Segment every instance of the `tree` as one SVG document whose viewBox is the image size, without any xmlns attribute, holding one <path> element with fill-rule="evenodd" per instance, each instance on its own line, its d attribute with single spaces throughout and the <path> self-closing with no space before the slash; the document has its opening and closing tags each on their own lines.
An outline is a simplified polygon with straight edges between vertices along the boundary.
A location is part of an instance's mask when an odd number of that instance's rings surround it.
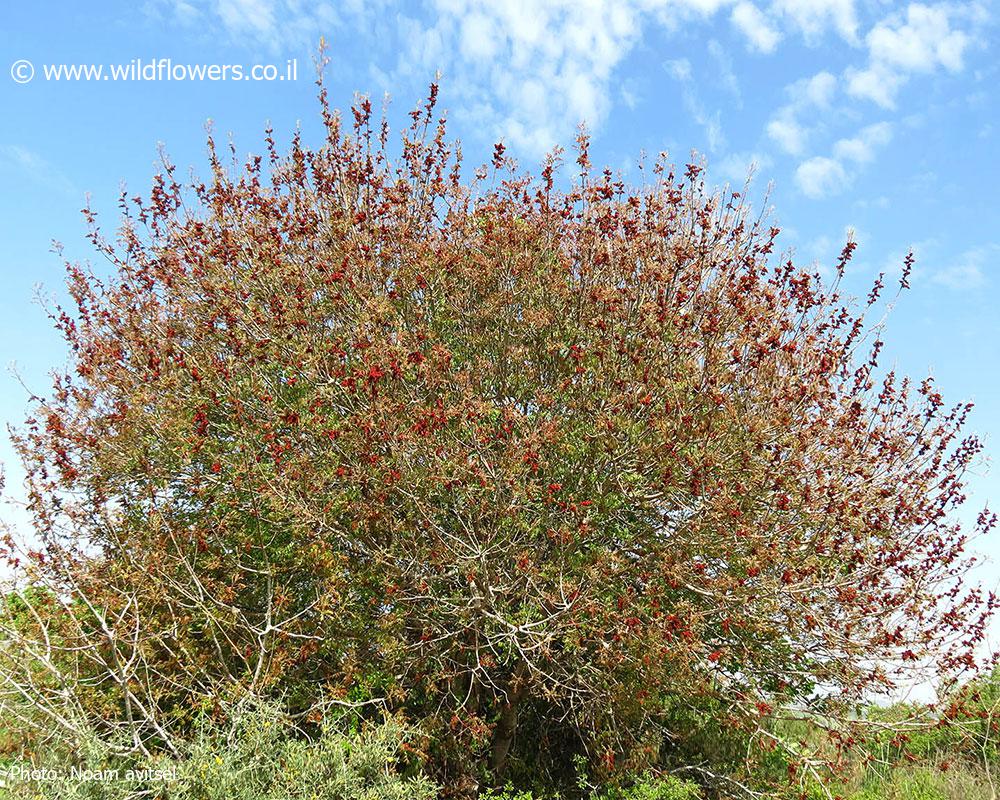
<svg viewBox="0 0 1000 800">
<path fill-rule="evenodd" d="M 210 180 L 183 187 L 166 159 L 148 200 L 122 197 L 123 220 L 114 241 L 105 238 L 90 210 L 91 240 L 111 266 L 109 279 L 67 263 L 74 308 L 52 313 L 72 352 L 72 372 L 59 377 L 16 440 L 29 475 L 36 545 L 28 554 L 12 534 L 6 545 L 22 576 L 0 656 L 7 711 L 72 732 L 80 721 L 128 731 L 135 749 L 172 748 L 196 708 L 218 706 L 243 695 L 280 695 L 307 718 L 328 702 L 383 701 L 435 730 L 443 772 L 498 778 L 551 743 L 547 757 L 565 766 L 576 751 L 607 772 L 654 763 L 684 735 L 669 723 L 689 707 L 765 746 L 786 746 L 767 721 L 792 709 L 847 723 L 855 703 L 928 670 L 951 676 L 970 670 L 994 599 L 964 584 L 966 538 L 950 515 L 962 501 L 962 475 L 981 447 L 960 433 L 969 405 L 947 409 L 930 379 L 916 385 L 877 369 L 881 341 L 863 320 L 882 292 L 882 279 L 858 309 L 838 289 L 855 244 L 845 246 L 832 287 L 773 254 L 778 230 L 751 213 L 741 193 L 709 190 L 696 163 L 676 175 L 662 159 L 639 188 L 591 169 L 586 135 L 576 141 L 577 179 L 559 189 L 560 151 L 547 158 L 538 180 L 517 170 L 500 145 L 470 183 L 436 113 L 436 86 L 392 157 L 387 126 L 374 124 L 368 100 L 359 100 L 348 132 L 321 92 L 326 141 L 313 151 L 296 136 L 283 157 L 268 130 L 266 155 L 226 164 L 210 138 Z M 793 751 L 793 770 L 817 768 L 809 756 Z M 703 764 L 695 777 L 725 780 Z"/>
</svg>

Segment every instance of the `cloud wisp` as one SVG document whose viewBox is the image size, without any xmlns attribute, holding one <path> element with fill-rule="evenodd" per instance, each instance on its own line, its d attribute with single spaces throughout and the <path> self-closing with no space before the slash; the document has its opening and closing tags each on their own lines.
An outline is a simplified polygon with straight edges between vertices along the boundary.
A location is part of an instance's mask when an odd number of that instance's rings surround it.
<svg viewBox="0 0 1000 800">
<path fill-rule="evenodd" d="M 854 97 L 869 100 L 886 109 L 895 109 L 897 94 L 913 74 L 929 74 L 943 69 L 951 73 L 961 72 L 963 65 L 963 56 L 971 41 L 968 34 L 952 25 L 961 14 L 959 7 L 950 4 L 928 5 L 913 3 L 908 6 L 905 12 L 891 15 L 873 27 L 866 37 L 868 52 L 868 63 L 863 69 L 849 68 L 845 74 L 848 93 Z"/>
<path fill-rule="evenodd" d="M 809 198 L 820 199 L 840 192 L 850 184 L 854 177 L 856 168 L 873 161 L 878 150 L 890 142 L 893 135 L 892 125 L 886 121 L 863 127 L 852 136 L 836 140 L 830 156 L 815 156 L 800 163 L 794 175 L 797 187 Z"/>
<path fill-rule="evenodd" d="M 723 24 L 702 40 L 709 67 L 695 66 L 683 55 L 664 62 L 669 76 L 679 85 L 682 106 L 702 132 L 705 151 L 724 157 L 726 142 L 718 103 L 708 92 L 721 89 L 742 106 L 743 65 L 734 66 L 734 55 L 763 60 L 795 40 L 812 51 L 827 47 L 830 66 L 787 86 L 785 102 L 772 112 L 763 131 L 773 150 L 796 158 L 794 182 L 807 197 L 824 197 L 846 187 L 862 165 L 870 163 L 893 134 L 889 122 L 866 124 L 864 106 L 894 109 L 902 87 L 915 76 L 960 72 L 983 13 L 975 3 L 914 3 L 885 16 L 853 0 L 590 0 L 584 4 L 573 0 L 425 0 L 399 7 L 382 0 L 303 3 L 299 0 L 147 0 L 161 18 L 169 16 L 190 28 L 210 29 L 214 23 L 235 40 L 273 49 L 317 41 L 320 34 L 367 36 L 384 57 L 369 67 L 377 85 L 396 86 L 425 81 L 440 70 L 459 121 L 485 139 L 504 140 L 513 153 L 537 158 L 569 139 L 578 123 L 598 131 L 618 105 L 634 111 L 644 101 L 625 64 L 641 45 L 648 45 L 656 35 L 679 34 L 717 20 Z M 816 144 L 840 118 L 849 120 L 858 130 L 817 151 Z M 760 143 L 742 142 L 742 152 L 760 153 Z"/>
</svg>

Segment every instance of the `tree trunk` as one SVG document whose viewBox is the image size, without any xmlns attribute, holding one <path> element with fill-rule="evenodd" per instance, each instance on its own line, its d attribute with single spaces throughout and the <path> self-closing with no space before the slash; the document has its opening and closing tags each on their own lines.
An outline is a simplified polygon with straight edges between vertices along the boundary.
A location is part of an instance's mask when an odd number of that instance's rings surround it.
<svg viewBox="0 0 1000 800">
<path fill-rule="evenodd" d="M 501 707 L 500 717 L 493 733 L 491 767 L 494 778 L 498 780 L 504 771 L 508 755 L 515 736 L 518 721 L 519 705 L 528 692 L 528 684 L 522 669 L 518 669 L 511 681 L 506 700 Z"/>
</svg>

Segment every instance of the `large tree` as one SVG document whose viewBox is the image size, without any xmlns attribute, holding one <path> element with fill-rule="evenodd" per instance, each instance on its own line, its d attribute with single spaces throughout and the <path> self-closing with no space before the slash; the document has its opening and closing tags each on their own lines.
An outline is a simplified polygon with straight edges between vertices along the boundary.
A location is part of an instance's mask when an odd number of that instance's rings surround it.
<svg viewBox="0 0 1000 800">
<path fill-rule="evenodd" d="M 972 667 L 991 600 L 963 584 L 966 538 L 951 518 L 979 443 L 959 433 L 969 407 L 946 408 L 930 379 L 913 385 L 876 365 L 881 342 L 863 321 L 883 287 L 854 307 L 837 288 L 854 246 L 846 245 L 831 286 L 774 254 L 777 229 L 751 214 L 739 192 L 710 191 L 695 163 L 677 175 L 661 160 L 635 188 L 590 167 L 586 136 L 578 139 L 572 180 L 561 177 L 558 151 L 535 178 L 517 171 L 501 146 L 469 182 L 434 110 L 435 88 L 406 131 L 397 157 L 362 99 L 347 130 L 321 97 L 326 141 L 310 150 L 296 136 L 283 156 L 268 131 L 266 153 L 239 165 L 210 146 L 211 177 L 185 188 L 167 162 L 147 199 L 123 197 L 118 235 L 107 240 L 89 211 L 93 241 L 110 271 L 67 264 L 74 307 L 52 315 L 71 348 L 71 365 L 16 439 L 28 473 L 34 531 L 6 541 L 19 581 L 9 600 L 0 663 L 5 712 L 71 732 L 84 723 L 126 732 L 134 748 L 171 747 L 195 708 L 225 704 L 246 693 L 281 695 L 305 715 L 331 700 L 380 700 L 425 722 L 441 742 L 473 753 L 463 768 L 496 777 L 547 742 L 555 762 L 580 750 L 605 769 L 654 761 L 679 707 L 699 709 L 767 744 L 769 718 L 783 709 L 807 710 L 831 724 L 864 697 L 927 672 L 952 676 Z"/>
</svg>

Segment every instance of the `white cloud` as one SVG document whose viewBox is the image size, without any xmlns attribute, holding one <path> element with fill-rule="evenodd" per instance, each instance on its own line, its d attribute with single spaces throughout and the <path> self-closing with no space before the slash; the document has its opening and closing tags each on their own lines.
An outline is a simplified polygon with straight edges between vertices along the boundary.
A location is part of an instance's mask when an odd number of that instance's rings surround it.
<svg viewBox="0 0 1000 800">
<path fill-rule="evenodd" d="M 197 8 L 184 0 L 176 0 L 173 4 L 174 8 L 174 12 L 181 21 L 187 23 L 191 23 L 201 15 Z"/>
<path fill-rule="evenodd" d="M 463 122 L 472 125 L 484 138 L 505 139 L 512 148 L 533 157 L 570 138 L 578 122 L 598 129 L 616 103 L 634 105 L 636 93 L 615 83 L 616 73 L 642 37 L 654 27 L 679 32 L 724 13 L 752 50 L 771 54 L 790 33 L 801 33 L 810 43 L 830 31 L 853 43 L 858 39 L 855 0 L 732 0 L 584 0 L 430 0 L 397 6 L 380 0 L 144 0 L 153 15 L 191 25 L 192 19 L 211 36 L 213 24 L 249 47 L 263 45 L 275 51 L 292 46 L 313 46 L 322 33 L 335 42 L 339 36 L 380 36 L 370 45 L 397 54 L 394 66 L 373 62 L 368 71 L 378 83 L 409 92 L 408 83 L 426 83 L 438 70 L 443 74 L 447 100 Z M 903 25 L 886 23 L 872 34 L 869 45 L 873 61 L 898 70 L 923 58 L 924 45 L 909 53 L 903 47 L 910 28 L 921 32 L 935 23 L 935 15 L 914 12 Z M 768 130 L 786 151 L 802 153 L 810 128 L 794 112 L 778 119 Z M 685 106 L 705 131 L 710 148 L 723 146 L 719 113 L 706 112 L 690 86 L 685 91 Z M 838 83 L 832 74 L 821 73 L 800 89 L 802 97 L 792 102 L 824 108 Z M 727 51 L 717 42 L 708 44 L 723 86 L 739 99 L 741 91 Z M 958 36 L 933 43 L 933 59 L 950 67 L 960 64 L 965 42 Z M 691 65 L 678 59 L 668 66 L 675 79 L 688 81 Z M 875 94 L 860 74 L 852 82 L 855 93 Z"/>
<path fill-rule="evenodd" d="M 831 26 L 845 39 L 851 42 L 856 41 L 858 24 L 853 0 L 775 0 L 773 7 L 777 12 L 789 18 L 801 31 L 808 40 L 814 41 Z"/>
<path fill-rule="evenodd" d="M 721 126 L 720 112 L 716 111 L 712 117 L 706 118 L 698 117 L 696 121 L 704 127 L 706 136 L 707 150 L 711 153 L 719 150 L 726 145 L 726 139 Z"/>
<path fill-rule="evenodd" d="M 665 62 L 664 67 L 670 76 L 676 80 L 681 81 L 687 81 L 691 79 L 692 75 L 691 64 L 687 59 L 678 59 Z"/>
<path fill-rule="evenodd" d="M 942 6 L 931 7 L 919 4 L 912 4 L 907 8 L 906 23 L 895 28 L 884 22 L 876 26 L 866 37 L 872 60 L 908 71 L 930 72 L 939 65 L 953 72 L 961 71 L 963 51 L 970 41 L 964 32 L 951 29 L 948 11 Z"/>
<path fill-rule="evenodd" d="M 706 111 L 695 89 L 691 64 L 685 59 L 667 61 L 663 66 L 667 71 L 681 86 L 683 105 L 696 124 L 703 128 L 705 136 L 705 147 L 709 153 L 715 152 L 725 146 L 725 138 L 721 126 L 721 112 L 717 110 L 712 114 Z"/>
<path fill-rule="evenodd" d="M 850 68 L 844 73 L 847 80 L 847 91 L 851 96 L 870 100 L 884 108 L 891 109 L 895 107 L 895 97 L 900 87 L 905 81 L 904 77 L 883 65 L 875 64 L 863 70 Z"/>
<path fill-rule="evenodd" d="M 931 279 L 934 283 L 955 290 L 975 288 L 981 287 L 985 282 L 985 277 L 979 263 L 969 260 L 965 260 L 932 274 Z"/>
<path fill-rule="evenodd" d="M 633 82 L 625 82 L 620 88 L 620 94 L 622 101 L 629 110 L 634 110 L 638 105 L 641 99 L 640 94 Z"/>
<path fill-rule="evenodd" d="M 772 53 L 781 39 L 781 34 L 768 20 L 758 7 L 752 3 L 743 1 L 738 3 L 734 8 L 730 18 L 733 25 L 745 35 L 751 48 L 763 53 Z"/>
<path fill-rule="evenodd" d="M 878 23 L 866 36 L 869 58 L 868 65 L 863 69 L 850 68 L 844 73 L 848 83 L 847 91 L 853 96 L 870 100 L 885 108 L 893 108 L 898 91 L 914 73 L 931 73 L 940 68 L 955 74 L 963 69 L 963 55 L 971 40 L 968 34 L 952 27 L 958 12 L 955 6 L 943 4 L 932 6 L 912 2 L 907 8 L 905 15 L 895 14 Z"/>
<path fill-rule="evenodd" d="M 730 0 L 679 0 L 675 4 L 661 0 L 652 0 L 642 5 L 656 9 L 660 19 L 669 23 L 673 22 L 668 15 L 680 12 L 685 16 L 692 16 L 706 18 L 710 17 L 716 13 L 723 7 L 729 4 Z"/>
<path fill-rule="evenodd" d="M 847 160 L 859 163 L 866 163 L 873 160 L 876 148 L 886 145 L 892 138 L 892 126 L 885 121 L 864 127 L 855 137 L 841 139 L 834 145 L 833 153 L 836 158 L 842 161 Z"/>
<path fill-rule="evenodd" d="M 804 151 L 813 126 L 809 126 L 799 121 L 802 114 L 814 114 L 818 110 L 828 109 L 836 91 L 837 79 L 830 72 L 823 71 L 809 78 L 800 80 L 786 87 L 786 92 L 791 101 L 779 109 L 765 127 L 767 135 L 785 152 L 794 155 L 801 155 Z"/>
<path fill-rule="evenodd" d="M 495 55 L 498 48 L 498 38 L 488 18 L 481 14 L 475 12 L 464 19 L 461 26 L 461 52 L 464 57 L 471 60 L 491 60 Z"/>
<path fill-rule="evenodd" d="M 833 158 L 818 156 L 809 159 L 800 164 L 795 173 L 795 181 L 800 190 L 808 197 L 818 199 L 840 191 L 846 186 L 848 179 L 846 171 L 841 163 Z"/>
<path fill-rule="evenodd" d="M 1000 245 L 992 244 L 969 249 L 964 252 L 949 266 L 931 272 L 930 277 L 931 282 L 955 290 L 963 290 L 979 288 L 988 283 L 987 270 L 991 269 L 995 270 L 1000 262 Z"/>
<path fill-rule="evenodd" d="M 889 207 L 890 201 L 888 197 L 883 194 L 873 198 L 860 198 L 853 203 L 854 207 L 860 210 L 881 209 L 885 209 Z"/>
<path fill-rule="evenodd" d="M 393 76 L 429 76 L 441 70 L 449 95 L 458 99 L 459 115 L 488 138 L 502 139 L 517 152 L 537 157 L 570 137 L 576 125 L 583 122 L 593 129 L 601 125 L 617 98 L 627 103 L 634 93 L 622 94 L 612 82 L 612 74 L 640 38 L 640 19 L 651 11 L 647 3 L 603 0 L 582 4 L 561 0 L 540 4 L 524 0 L 438 0 L 430 3 L 431 17 L 405 20 L 409 28 L 399 38 L 403 43 Z"/>
<path fill-rule="evenodd" d="M 809 78 L 794 83 L 791 88 L 791 93 L 800 103 L 806 102 L 821 108 L 827 108 L 830 104 L 837 87 L 837 78 L 832 74 L 826 71 L 822 71 Z"/>
<path fill-rule="evenodd" d="M 804 127 L 799 124 L 791 114 L 784 113 L 768 122 L 766 129 L 767 134 L 784 152 L 794 155 L 800 155 L 804 150 L 808 133 Z"/>
<path fill-rule="evenodd" d="M 145 0 L 142 6 L 144 12 L 158 24 L 171 23 L 198 30 L 203 37 L 218 38 L 220 29 L 232 39 L 246 46 L 263 47 L 276 53 L 289 47 L 315 47 L 321 35 L 328 35 L 339 26 L 344 18 L 359 19 L 363 15 L 380 13 L 385 0 L 345 0 L 336 4 L 329 0 L 321 0 L 306 3 L 301 0 Z"/>
<path fill-rule="evenodd" d="M 0 174 L 7 171 L 15 173 L 20 181 L 29 180 L 33 182 L 68 195 L 80 194 L 80 192 L 68 177 L 49 161 L 34 151 L 20 145 L 6 144 L 0 146 Z"/>
<path fill-rule="evenodd" d="M 742 187 L 745 182 L 750 175 L 760 170 L 769 168 L 773 163 L 773 159 L 766 154 L 751 152 L 741 152 L 739 153 L 732 153 L 710 164 L 710 171 L 716 176 L 732 185 Z"/>
<path fill-rule="evenodd" d="M 816 199 L 837 193 L 845 188 L 852 180 L 854 175 L 846 165 L 847 161 L 859 166 L 873 160 L 877 149 L 888 144 L 892 137 L 892 127 L 887 121 L 865 126 L 852 137 L 839 139 L 834 145 L 831 156 L 819 156 L 811 158 L 801 163 L 796 170 L 795 179 L 797 186 L 806 196 Z"/>
<path fill-rule="evenodd" d="M 718 79 L 722 86 L 735 97 L 738 106 L 742 107 L 742 94 L 738 79 L 733 68 L 731 57 L 717 39 L 713 39 L 708 42 L 707 50 L 715 62 L 718 69 Z"/>
<path fill-rule="evenodd" d="M 197 6 L 199 0 L 154 0 L 147 0 L 142 6 L 142 10 L 146 15 L 157 23 L 168 22 L 175 22 L 185 26 L 189 26 L 198 20 L 202 15 L 202 11 Z"/>
<path fill-rule="evenodd" d="M 267 37 L 271 35 L 275 27 L 276 15 L 276 4 L 271 0 L 220 0 L 217 4 L 217 12 L 228 29 L 238 34 L 247 34 Z"/>
<path fill-rule="evenodd" d="M 535 157 L 570 139 L 578 122 L 599 129 L 616 103 L 633 109 L 638 98 L 635 88 L 615 80 L 623 63 L 652 26 L 679 32 L 723 13 L 751 50 L 772 54 L 787 37 L 799 33 L 811 44 L 830 32 L 853 44 L 861 44 L 856 0 L 603 0 L 428 0 L 400 7 L 379 0 L 145 0 L 153 14 L 210 31 L 213 24 L 249 46 L 284 47 L 314 45 L 321 33 L 364 35 L 381 19 L 379 50 L 391 48 L 398 54 L 394 66 L 373 62 L 369 72 L 381 83 L 409 92 L 409 82 L 424 84 L 439 70 L 443 75 L 446 100 L 459 118 L 486 139 L 504 139 L 513 152 Z M 950 4 L 927 5 L 917 2 L 879 21 L 864 38 L 863 61 L 844 71 L 842 81 L 827 70 L 788 86 L 788 100 L 767 122 L 765 132 L 781 151 L 803 158 L 825 125 L 824 119 L 842 85 L 847 93 L 889 108 L 910 74 L 960 70 L 971 38 L 957 23 L 976 18 L 976 11 Z M 682 85 L 682 99 L 687 113 L 703 130 L 708 152 L 725 147 L 720 111 L 707 109 L 697 91 L 705 75 L 693 82 L 691 63 L 678 59 L 666 63 L 667 72 Z M 717 68 L 711 75 L 739 101 L 742 95 L 730 54 L 718 41 L 704 36 Z M 866 162 L 877 143 L 849 137 L 838 142 L 830 156 L 841 164 Z"/>
</svg>

